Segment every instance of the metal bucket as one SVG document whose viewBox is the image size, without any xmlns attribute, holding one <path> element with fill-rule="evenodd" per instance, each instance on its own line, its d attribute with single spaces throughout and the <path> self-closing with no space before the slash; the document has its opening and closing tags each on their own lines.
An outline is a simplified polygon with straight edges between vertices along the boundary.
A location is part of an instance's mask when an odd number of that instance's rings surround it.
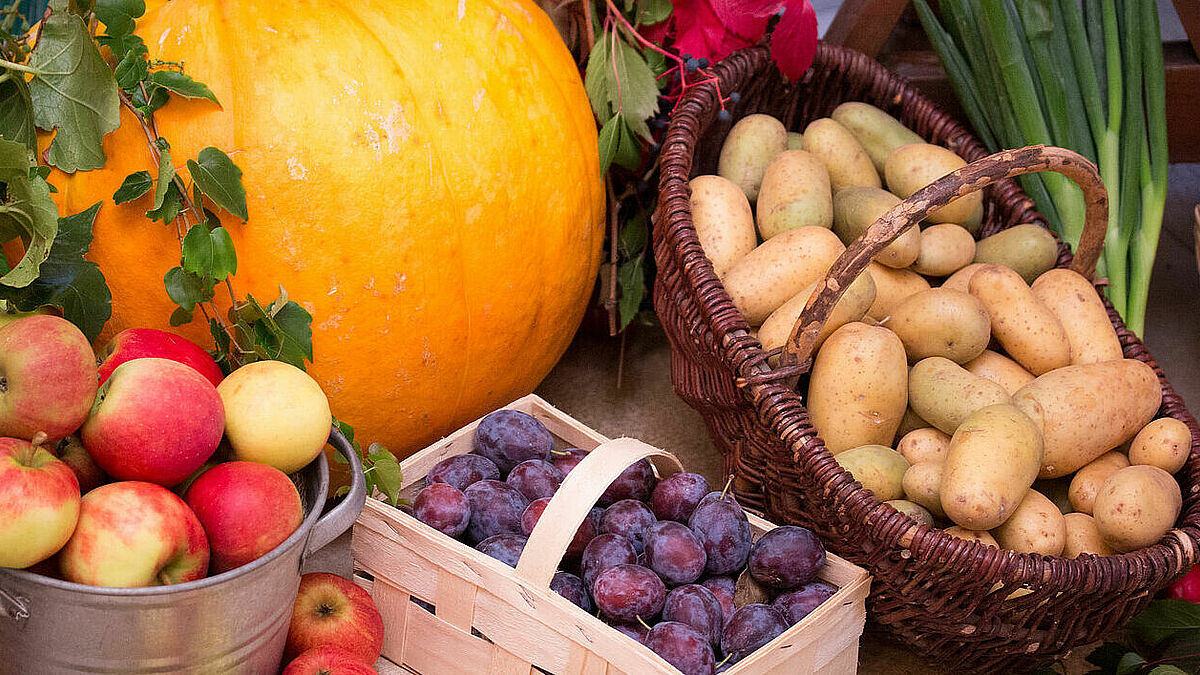
<svg viewBox="0 0 1200 675">
<path fill-rule="evenodd" d="M 343 436 L 334 429 L 329 442 L 352 463 L 352 488 L 340 504 L 322 517 L 329 481 L 329 469 L 324 453 L 293 477 L 307 513 L 299 529 L 264 558 L 215 576 L 183 584 L 138 588 L 113 588 L 82 585 L 18 570 L 0 568 L 0 672 L 21 675 L 71 673 L 223 673 L 272 674 L 279 670 L 291 614 L 299 583 L 301 566 L 310 555 L 339 536 L 351 526 L 363 508 L 366 492 L 360 459 Z"/>
</svg>

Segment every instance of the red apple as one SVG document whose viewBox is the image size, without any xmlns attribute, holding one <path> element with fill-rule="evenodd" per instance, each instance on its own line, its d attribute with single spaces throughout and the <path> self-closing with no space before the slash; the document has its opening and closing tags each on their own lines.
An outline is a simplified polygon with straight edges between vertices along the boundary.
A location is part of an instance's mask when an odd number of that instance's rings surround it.
<svg viewBox="0 0 1200 675">
<path fill-rule="evenodd" d="M 374 675 L 378 673 L 372 666 L 365 663 L 338 647 L 329 645 L 308 649 L 293 660 L 283 670 L 282 675 Z"/>
<path fill-rule="evenodd" d="M 52 556 L 67 542 L 76 526 L 80 510 L 79 485 L 71 469 L 38 444 L 21 439 L 0 438 L 0 567 L 26 568 Z"/>
<path fill-rule="evenodd" d="M 185 501 L 197 516 L 208 537 L 211 553 L 211 572 L 215 574 L 230 570 L 253 561 L 271 551 L 290 536 L 301 524 L 304 513 L 298 490 L 286 474 L 269 466 L 252 462 L 235 461 L 216 465 L 198 476 L 186 492 Z"/>
<path fill-rule="evenodd" d="M 381 615 L 369 594 L 350 580 L 330 573 L 310 573 L 302 576 L 290 623 L 284 657 L 290 660 L 302 652 L 324 645 L 335 645 L 364 663 L 373 664 L 380 656 L 383 638 L 383 623 Z"/>
<path fill-rule="evenodd" d="M 117 480 L 142 480 L 169 487 L 180 483 L 196 470 L 213 454 L 221 439 L 224 428 L 224 410 L 216 388 L 194 369 L 174 361 L 158 358 L 142 358 L 126 362 L 117 368 L 99 391 L 92 413 L 81 429 L 81 439 L 94 460 L 104 471 Z"/>
<path fill-rule="evenodd" d="M 188 365 L 204 376 L 216 387 L 224 377 L 220 368 L 210 354 L 201 347 L 187 339 L 169 332 L 150 328 L 125 329 L 113 337 L 97 355 L 100 360 L 99 371 L 99 381 L 101 385 L 106 381 L 115 368 L 128 361 L 141 358 L 164 358 Z"/>
<path fill-rule="evenodd" d="M 203 529 L 197 518 L 180 498 L 165 488 L 148 482 L 126 481 L 99 486 L 83 497 L 77 527 L 59 556 L 63 575 L 68 581 L 99 586 L 134 587 L 174 584 L 197 580 L 205 576 L 209 560 L 209 546 Z"/>
<path fill-rule="evenodd" d="M 30 439 L 39 431 L 46 434 L 50 442 L 56 442 L 79 428 L 87 417 L 97 391 L 97 368 L 94 354 L 85 336 L 71 323 L 59 317 L 48 315 L 36 315 L 19 319 L 0 327 L 0 436 Z"/>
<path fill-rule="evenodd" d="M 78 480 L 80 492 L 85 494 L 96 487 L 108 482 L 108 478 L 91 457 L 78 436 L 72 435 L 60 441 L 57 448 L 59 459 L 70 467 Z"/>
</svg>

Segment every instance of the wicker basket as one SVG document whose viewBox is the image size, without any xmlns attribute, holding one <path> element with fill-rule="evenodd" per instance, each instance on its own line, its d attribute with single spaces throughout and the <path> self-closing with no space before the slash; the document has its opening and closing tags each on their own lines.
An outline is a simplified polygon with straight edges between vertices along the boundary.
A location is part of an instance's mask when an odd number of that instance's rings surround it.
<svg viewBox="0 0 1200 675">
<path fill-rule="evenodd" d="M 353 531 L 352 548 L 358 583 L 370 591 L 385 620 L 383 657 L 408 671 L 433 675 L 456 673 L 591 675 L 680 675 L 678 671 L 647 648 L 626 637 L 550 590 L 548 586 L 576 529 L 609 483 L 626 467 L 647 456 L 662 476 L 682 470 L 674 456 L 633 439 L 608 439 L 547 404 L 533 394 L 506 406 L 538 417 L 556 438 L 558 446 L 594 449 L 566 478 L 532 533 L 515 570 L 381 502 L 370 498 Z M 866 619 L 864 603 L 870 582 L 865 571 L 831 554 L 818 578 L 838 588 L 836 594 L 795 625 L 727 671 L 730 675 L 802 674 L 851 675 L 857 670 L 858 644 Z M 472 451 L 477 421 L 403 461 L 403 495 L 411 499 L 425 484 L 425 475 L 439 460 Z M 775 526 L 751 514 L 750 525 L 755 537 Z M 434 605 L 430 612 L 413 600 Z"/>
<path fill-rule="evenodd" d="M 677 393 L 704 416 L 715 443 L 724 451 L 727 468 L 738 475 L 738 496 L 744 503 L 761 505 L 773 520 L 811 526 L 840 555 L 867 568 L 875 577 L 868 607 L 872 620 L 915 650 L 942 665 L 959 670 L 1024 670 L 1094 641 L 1121 625 L 1158 591 L 1196 562 L 1200 536 L 1200 429 L 1141 342 L 1125 329 L 1111 305 L 1107 307 L 1127 357 L 1146 361 L 1158 374 L 1163 390 L 1162 413 L 1183 420 L 1193 433 L 1193 455 L 1178 476 L 1184 488 L 1184 508 L 1177 529 L 1155 546 L 1124 555 L 1074 559 L 1019 554 L 960 540 L 916 524 L 874 498 L 833 460 L 813 428 L 794 383 L 798 376 L 802 392 L 809 363 L 798 349 L 799 363 L 770 371 L 763 351 L 715 275 L 696 238 L 688 203 L 688 178 L 715 170 L 720 144 L 736 119 L 754 112 L 771 113 L 795 130 L 849 100 L 866 101 L 889 112 L 930 142 L 948 147 L 971 162 L 987 155 L 983 147 L 964 129 L 900 79 L 866 56 L 848 49 L 820 45 L 814 65 L 805 78 L 791 87 L 770 65 L 766 48 L 755 48 L 736 53 L 715 67 L 723 92 L 741 92 L 731 120 L 720 121 L 713 86 L 691 88 L 673 116 L 662 151 L 660 188 L 653 232 L 658 273 L 654 303 L 672 344 L 672 378 Z M 1023 222 L 1045 223 L 1012 180 L 998 180 L 986 190 L 983 236 Z M 843 282 L 857 274 L 870 256 L 853 246 L 833 268 Z M 1064 166 L 1030 156 L 1040 149 L 1028 149 L 1021 161 L 1045 163 L 1039 170 Z M 1095 250 L 1076 266 L 1089 276 Z M 1060 245 L 1059 266 L 1072 265 L 1073 257 Z M 1102 206 L 1093 199 L 1090 218 Z"/>
</svg>

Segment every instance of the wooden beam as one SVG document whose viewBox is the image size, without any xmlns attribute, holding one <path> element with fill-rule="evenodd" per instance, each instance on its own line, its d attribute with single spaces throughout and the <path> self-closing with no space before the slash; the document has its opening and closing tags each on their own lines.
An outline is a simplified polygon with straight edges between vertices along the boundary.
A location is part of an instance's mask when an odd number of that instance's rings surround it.
<svg viewBox="0 0 1200 675">
<path fill-rule="evenodd" d="M 908 4 L 908 0 L 845 0 L 834 17 L 823 39 L 828 43 L 841 45 L 853 48 L 863 52 L 872 57 L 876 58 Z M 1184 0 L 1192 3 L 1196 0 Z"/>
<path fill-rule="evenodd" d="M 1174 0 L 1173 4 L 1177 15 L 1187 35 L 1193 50 L 1193 56 L 1200 57 L 1200 3 L 1195 0 Z"/>
</svg>

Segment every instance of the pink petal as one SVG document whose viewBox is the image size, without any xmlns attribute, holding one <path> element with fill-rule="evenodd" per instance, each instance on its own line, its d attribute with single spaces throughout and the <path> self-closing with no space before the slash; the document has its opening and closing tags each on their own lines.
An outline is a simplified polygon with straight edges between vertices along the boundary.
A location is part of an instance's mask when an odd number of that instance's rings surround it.
<svg viewBox="0 0 1200 675">
<path fill-rule="evenodd" d="M 784 4 L 781 0 L 711 0 L 712 6 L 716 16 L 730 32 L 734 33 L 751 43 L 756 42 L 765 32 L 769 18 Z"/>
<path fill-rule="evenodd" d="M 792 0 L 784 14 L 775 27 L 771 39 L 771 55 L 781 72 L 791 80 L 798 80 L 811 65 L 817 51 L 817 20 L 814 10 L 807 0 L 800 1 Z"/>
<path fill-rule="evenodd" d="M 714 12 L 709 0 L 674 0 L 673 18 L 676 31 L 675 47 L 679 53 L 716 62 L 735 50 L 754 44 L 765 29 L 765 19 L 762 28 L 756 35 L 748 38 L 730 31 Z"/>
</svg>

